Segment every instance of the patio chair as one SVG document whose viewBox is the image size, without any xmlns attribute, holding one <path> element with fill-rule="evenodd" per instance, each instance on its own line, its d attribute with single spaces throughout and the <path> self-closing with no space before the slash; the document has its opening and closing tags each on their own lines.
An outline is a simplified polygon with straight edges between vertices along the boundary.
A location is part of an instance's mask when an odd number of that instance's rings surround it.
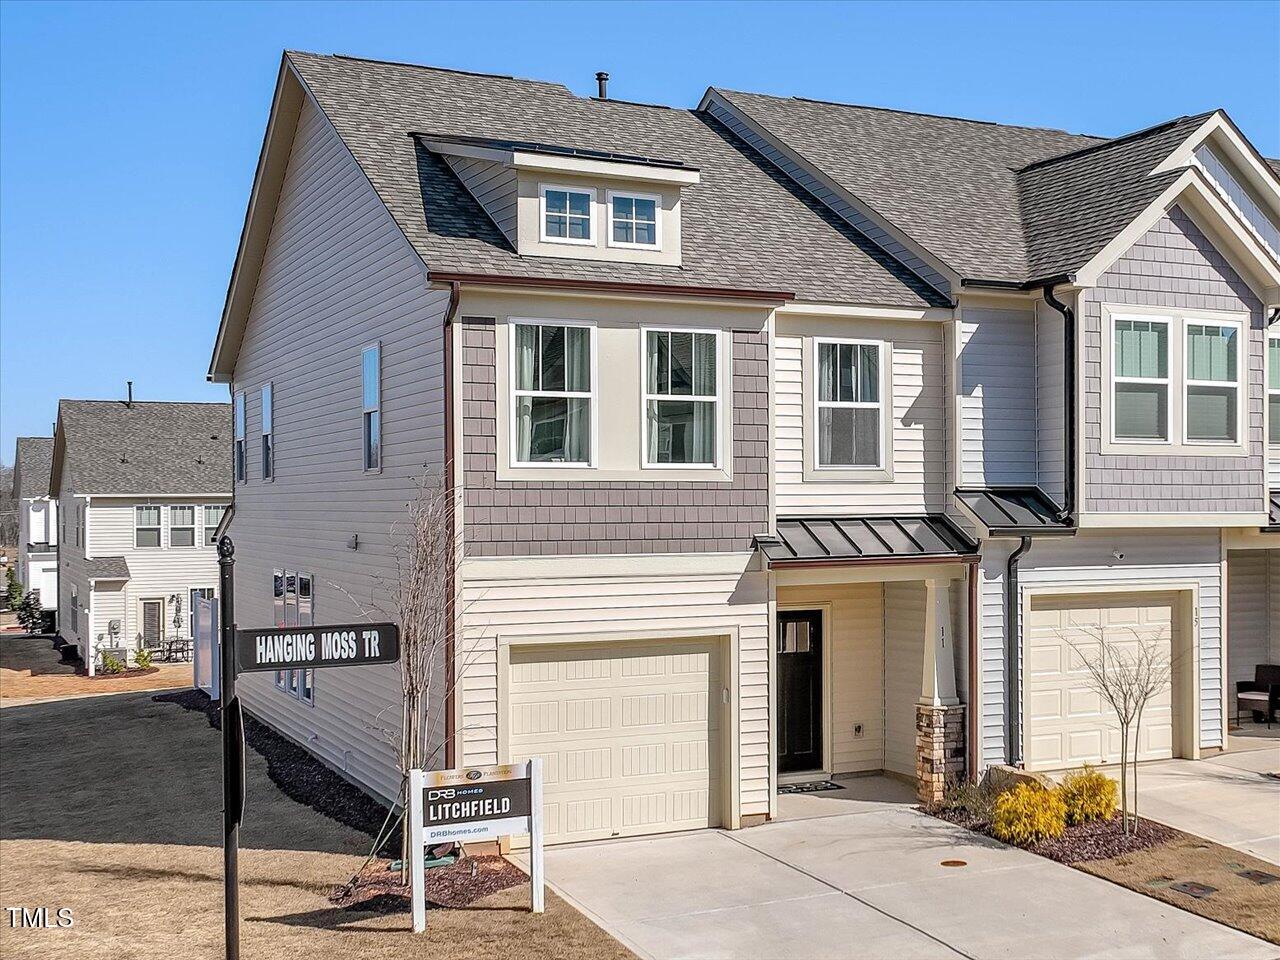
<svg viewBox="0 0 1280 960">
<path fill-rule="evenodd" d="M 138 639 L 138 643 L 139 649 L 149 652 L 154 660 L 168 659 L 166 645 L 162 638 L 158 637 L 150 639 L 140 635 Z"/>
<path fill-rule="evenodd" d="M 1255 677 L 1253 681 L 1238 681 L 1236 685 L 1237 715 L 1238 724 L 1241 712 L 1252 712 L 1255 721 L 1259 720 L 1260 716 L 1265 715 L 1268 729 L 1276 719 L 1277 712 L 1280 708 L 1280 665 L 1272 664 L 1260 664 L 1255 667 Z"/>
</svg>

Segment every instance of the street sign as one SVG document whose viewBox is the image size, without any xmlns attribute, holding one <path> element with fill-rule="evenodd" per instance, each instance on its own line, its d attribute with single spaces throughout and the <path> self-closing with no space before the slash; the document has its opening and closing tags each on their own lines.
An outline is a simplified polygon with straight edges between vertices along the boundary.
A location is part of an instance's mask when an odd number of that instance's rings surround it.
<svg viewBox="0 0 1280 960">
<path fill-rule="evenodd" d="M 468 842 L 527 834 L 530 838 L 530 872 L 533 912 L 540 913 L 544 911 L 542 780 L 542 759 L 537 757 L 521 763 L 485 766 L 439 771 L 410 770 L 409 775 L 409 812 L 411 883 L 414 932 L 422 932 L 426 926 L 425 889 L 425 848 L 444 842 Z"/>
<path fill-rule="evenodd" d="M 397 625 L 389 623 L 373 624 L 360 623 L 347 625 L 236 630 L 236 659 L 239 672 L 255 672 L 291 669 L 307 669 L 392 663 L 399 660 L 399 635 Z"/>
</svg>

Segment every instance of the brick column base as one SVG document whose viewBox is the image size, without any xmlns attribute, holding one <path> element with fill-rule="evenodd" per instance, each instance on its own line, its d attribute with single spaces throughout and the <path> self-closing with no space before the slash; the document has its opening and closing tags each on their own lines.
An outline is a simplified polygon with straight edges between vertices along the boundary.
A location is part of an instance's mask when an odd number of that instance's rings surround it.
<svg viewBox="0 0 1280 960">
<path fill-rule="evenodd" d="M 918 798 L 922 804 L 928 805 L 941 802 L 946 786 L 964 776 L 966 751 L 964 731 L 965 706 L 961 705 L 947 706 L 930 706 L 917 704 L 916 766 Z"/>
</svg>

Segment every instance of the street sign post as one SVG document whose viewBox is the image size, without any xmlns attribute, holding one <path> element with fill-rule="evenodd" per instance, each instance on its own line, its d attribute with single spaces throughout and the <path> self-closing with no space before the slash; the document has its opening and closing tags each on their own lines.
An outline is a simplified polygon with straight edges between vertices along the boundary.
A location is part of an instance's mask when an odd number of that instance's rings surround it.
<svg viewBox="0 0 1280 960">
<path fill-rule="evenodd" d="M 411 889 L 414 933 L 426 930 L 425 848 L 438 843 L 475 841 L 528 834 L 530 838 L 530 875 L 533 913 L 544 912 L 542 760 L 535 757 L 525 762 L 436 771 L 409 770 L 409 814 Z"/>
</svg>

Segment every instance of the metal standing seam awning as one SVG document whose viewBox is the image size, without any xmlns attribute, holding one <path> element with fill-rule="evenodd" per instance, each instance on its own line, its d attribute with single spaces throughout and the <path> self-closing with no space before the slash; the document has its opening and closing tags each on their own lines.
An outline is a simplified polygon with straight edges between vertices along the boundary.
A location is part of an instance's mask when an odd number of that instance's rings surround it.
<svg viewBox="0 0 1280 960">
<path fill-rule="evenodd" d="M 798 517 L 777 519 L 777 536 L 756 538 L 756 543 L 770 566 L 933 561 L 943 562 L 976 559 L 977 546 L 944 515 L 924 515 L 861 517 Z"/>
<path fill-rule="evenodd" d="M 960 489 L 955 490 L 956 499 L 985 526 L 992 536 L 1070 536 L 1077 532 L 1068 519 L 1063 518 L 1061 509 L 1037 486 Z"/>
</svg>

